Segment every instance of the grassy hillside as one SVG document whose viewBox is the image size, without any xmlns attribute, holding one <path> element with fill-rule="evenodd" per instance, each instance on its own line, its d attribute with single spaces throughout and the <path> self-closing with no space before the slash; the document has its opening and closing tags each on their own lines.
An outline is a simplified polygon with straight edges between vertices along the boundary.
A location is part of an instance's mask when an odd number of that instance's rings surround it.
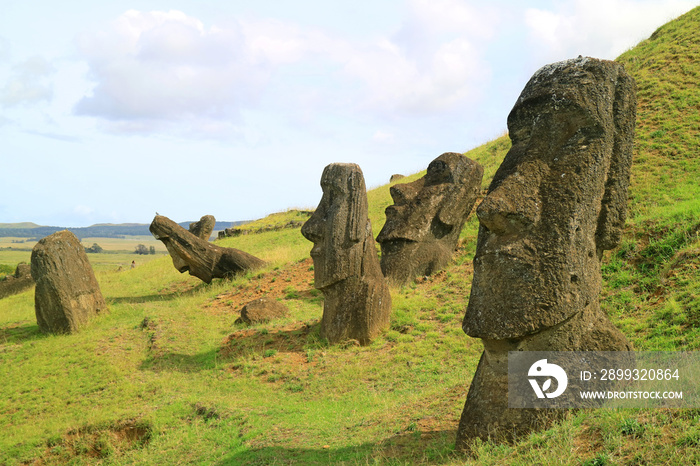
<svg viewBox="0 0 700 466">
<path fill-rule="evenodd" d="M 130 271 L 98 270 L 97 276 L 111 310 L 78 335 L 48 336 L 39 333 L 34 316 L 32 291 L 0 300 L 0 464 L 547 464 L 691 464 L 700 462 L 700 410 L 581 410 L 545 432 L 535 433 L 514 445 L 478 444 L 476 458 L 457 457 L 453 451 L 457 422 L 482 348 L 480 341 L 465 336 L 459 326 L 469 296 L 477 223 L 473 216 L 464 228 L 459 252 L 448 269 L 410 286 L 394 290 L 391 329 L 367 348 L 350 345 L 328 346 L 317 334 L 323 298 L 313 287 L 313 265 L 307 254 L 312 246 L 293 228 L 229 238 L 218 244 L 241 248 L 270 262 L 266 268 L 231 281 L 215 280 L 210 286 L 175 271 L 168 257 L 159 257 Z M 700 7 L 659 29 L 653 36 L 619 58 L 636 79 L 639 90 L 639 108 L 628 226 L 622 245 L 605 256 L 603 307 L 638 349 L 697 350 L 700 346 L 700 165 L 698 108 Z M 280 300 L 291 309 L 288 318 L 249 327 L 234 323 L 243 304 L 262 295 Z M 505 136 L 467 153 L 486 167 L 485 187 L 511 144 Z M 387 185 L 368 192 L 370 215 L 375 235 L 384 223 L 383 208 L 391 203 Z"/>
</svg>

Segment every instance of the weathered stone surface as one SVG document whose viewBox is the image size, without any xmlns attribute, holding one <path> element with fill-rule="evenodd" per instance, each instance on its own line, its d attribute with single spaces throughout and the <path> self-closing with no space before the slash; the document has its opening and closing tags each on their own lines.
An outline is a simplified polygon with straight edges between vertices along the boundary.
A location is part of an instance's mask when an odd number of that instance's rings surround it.
<svg viewBox="0 0 700 466">
<path fill-rule="evenodd" d="M 93 317 L 106 310 L 107 307 L 84 249 L 75 235 L 65 229 L 40 240 L 33 249 L 31 257 L 31 274 L 36 283 L 35 300 L 35 309 L 38 326 L 42 332 L 57 333 L 72 333 L 78 331 Z"/>
<path fill-rule="evenodd" d="M 12 295 L 17 294 L 29 288 L 34 285 L 34 281 L 31 275 L 31 265 L 24 263 L 20 263 L 16 268 L 14 275 L 4 277 L 4 279 L 0 280 L 0 299 Z"/>
<path fill-rule="evenodd" d="M 215 227 L 216 221 L 214 216 L 210 215 L 204 215 L 200 220 L 196 222 L 190 223 L 189 228 L 189 232 L 202 239 L 208 241 Z"/>
<path fill-rule="evenodd" d="M 265 298 L 260 298 L 247 303 L 241 310 L 240 321 L 250 325 L 251 324 L 262 323 L 286 316 L 290 310 L 284 304 L 278 301 Z"/>
<path fill-rule="evenodd" d="M 386 208 L 386 221 L 377 238 L 381 246 L 381 267 L 384 275 L 394 283 L 404 284 L 419 276 L 429 275 L 443 268 L 451 259 L 455 251 L 461 230 L 469 215 L 480 192 L 483 170 L 480 164 L 458 153 L 444 153 L 429 163 L 426 175 L 414 182 L 395 185 L 389 188 L 394 204 Z"/>
<path fill-rule="evenodd" d="M 20 263 L 16 268 L 14 276 L 16 278 L 31 278 L 31 265 L 29 264 L 24 263 Z"/>
<path fill-rule="evenodd" d="M 315 287 L 323 292 L 325 298 L 323 316 L 321 322 L 321 335 L 333 343 L 349 340 L 356 340 L 364 345 L 388 326 L 391 309 L 391 298 L 386 281 L 381 272 L 375 244 L 369 219 L 365 184 L 362 172 L 357 164 L 346 164 L 334 163 L 324 169 L 321 180 L 323 196 L 315 212 L 301 229 L 302 235 L 314 243 L 311 253 L 314 263 Z"/>
<path fill-rule="evenodd" d="M 405 178 L 405 175 L 399 174 L 392 174 L 390 178 L 390 183 Z"/>
<path fill-rule="evenodd" d="M 213 278 L 223 278 L 263 266 L 265 262 L 254 256 L 238 249 L 217 246 L 196 236 L 165 216 L 156 215 L 149 228 L 154 237 L 164 243 L 171 257 L 174 267 L 181 273 L 187 272 L 209 284 Z"/>
<path fill-rule="evenodd" d="M 565 411 L 558 410 L 508 409 L 507 392 L 507 351 L 623 351 L 632 349 L 630 343 L 609 321 L 599 307 L 601 284 L 600 262 L 603 250 L 612 248 L 618 243 L 625 218 L 635 121 L 636 101 L 634 80 L 615 62 L 580 57 L 542 67 L 529 81 L 508 117 L 508 125 L 512 146 L 494 177 L 486 197 L 477 209 L 480 226 L 474 263 L 474 279 L 462 329 L 469 335 L 483 339 L 485 349 L 471 385 L 458 430 L 457 447 L 465 450 L 474 437 L 510 439 L 550 422 Z"/>
</svg>

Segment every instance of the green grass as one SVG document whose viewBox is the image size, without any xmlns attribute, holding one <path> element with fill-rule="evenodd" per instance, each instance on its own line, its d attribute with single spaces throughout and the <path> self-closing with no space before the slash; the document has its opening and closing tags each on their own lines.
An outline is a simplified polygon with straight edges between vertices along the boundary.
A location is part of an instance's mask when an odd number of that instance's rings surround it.
<svg viewBox="0 0 700 466">
<path fill-rule="evenodd" d="M 288 209 L 285 211 L 271 214 L 261 219 L 255 220 L 236 227 L 235 228 L 247 233 L 257 233 L 288 228 L 293 225 L 302 224 L 310 217 L 311 212 L 297 209 Z"/>
<path fill-rule="evenodd" d="M 349 345 L 328 346 L 318 333 L 323 298 L 311 287 L 310 243 L 301 236 L 298 227 L 228 238 L 216 244 L 243 249 L 269 262 L 263 269 L 229 281 L 216 279 L 209 285 L 175 270 L 167 255 L 89 254 L 110 310 L 77 335 L 50 336 L 40 334 L 35 321 L 32 290 L 0 301 L 0 465 L 39 462 L 45 464 L 481 464 L 491 465 L 568 464 L 697 464 L 700 460 L 700 410 L 588 410 L 573 412 L 550 429 L 533 433 L 511 446 L 479 441 L 471 458 L 454 453 L 455 432 L 469 384 L 482 350 L 481 341 L 465 336 L 460 326 L 471 288 L 471 267 L 478 223 L 473 215 L 463 229 L 457 257 L 444 271 L 392 292 L 393 308 L 390 329 L 366 348 Z M 628 222 L 621 246 L 604 256 L 602 307 L 638 350 L 697 350 L 700 346 L 700 212 L 697 92 L 700 8 L 695 8 L 619 58 L 638 82 L 640 103 Z M 249 327 L 235 322 L 244 301 L 267 294 L 282 301 L 291 311 L 286 318 Z M 484 189 L 510 146 L 506 135 L 466 153 L 485 166 Z M 391 202 L 388 185 L 367 192 L 375 236 L 384 224 L 384 210 Z M 0 249 L 0 263 L 13 268 L 31 253 Z M 284 213 L 257 224 L 285 224 L 294 213 Z M 116 273 L 116 266 L 135 259 L 139 266 Z M 410 182 L 422 173 L 398 181 Z"/>
</svg>

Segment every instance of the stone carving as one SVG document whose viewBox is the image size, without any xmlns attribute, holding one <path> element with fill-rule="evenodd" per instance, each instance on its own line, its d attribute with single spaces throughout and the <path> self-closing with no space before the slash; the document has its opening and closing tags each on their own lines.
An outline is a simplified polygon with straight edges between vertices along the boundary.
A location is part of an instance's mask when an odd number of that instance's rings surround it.
<svg viewBox="0 0 700 466">
<path fill-rule="evenodd" d="M 241 309 L 241 317 L 235 322 L 237 323 L 241 322 L 249 325 L 259 323 L 269 322 L 268 321 L 286 316 L 290 310 L 284 304 L 278 301 L 265 298 L 260 298 L 249 302 Z"/>
<path fill-rule="evenodd" d="M 172 259 L 174 267 L 181 273 L 187 272 L 209 284 L 213 278 L 223 278 L 263 266 L 265 262 L 258 258 L 238 249 L 217 246 L 196 236 L 165 216 L 156 215 L 149 228 L 154 237 L 164 243 Z"/>
<path fill-rule="evenodd" d="M 0 280 L 0 299 L 12 295 L 17 294 L 29 288 L 34 285 L 34 281 L 31 275 L 31 268 L 29 264 L 24 263 L 20 263 L 16 268 L 14 275 L 9 275 Z"/>
<path fill-rule="evenodd" d="M 323 292 L 325 298 L 323 316 L 321 322 L 321 335 L 333 343 L 349 340 L 355 340 L 364 345 L 388 326 L 391 308 L 391 298 L 386 281 L 382 275 L 369 219 L 365 183 L 361 169 L 355 164 L 333 163 L 325 168 L 321 178 L 322 198 L 315 212 L 302 227 L 301 234 L 315 244 L 310 253 L 314 263 L 315 287 Z"/>
<path fill-rule="evenodd" d="M 600 309 L 599 296 L 602 281 L 600 267 L 603 251 L 618 245 L 625 219 L 636 109 L 635 83 L 620 65 L 613 62 L 581 57 L 542 67 L 528 82 L 507 119 L 512 146 L 494 177 L 485 198 L 476 211 L 480 222 L 471 294 L 462 327 L 468 335 L 483 339 L 484 350 L 469 391 L 458 429 L 457 448 L 466 450 L 474 437 L 510 440 L 535 428 L 546 426 L 565 411 L 560 410 L 509 409 L 507 393 L 508 351 L 624 351 L 632 349 L 629 342 Z"/>
<path fill-rule="evenodd" d="M 405 178 L 405 175 L 399 174 L 392 174 L 390 178 L 390 183 L 397 181 L 401 179 Z"/>
<path fill-rule="evenodd" d="M 216 221 L 214 216 L 210 215 L 204 215 L 200 220 L 196 222 L 190 223 L 189 228 L 189 232 L 202 239 L 208 241 L 215 227 Z"/>
<path fill-rule="evenodd" d="M 450 261 L 456 248 L 461 230 L 471 212 L 481 188 L 483 169 L 480 164 L 458 153 L 444 153 L 429 163 L 426 175 L 414 182 L 395 185 L 389 188 L 394 204 L 386 208 L 386 222 L 376 239 L 381 245 L 381 267 L 384 275 L 396 284 L 404 284 L 419 276 L 425 276 L 441 269 Z"/>
<path fill-rule="evenodd" d="M 65 229 L 42 239 L 34 246 L 31 257 L 31 275 L 36 283 L 35 298 L 35 309 L 37 321 L 40 331 L 48 333 L 73 333 L 81 329 L 93 317 L 106 310 L 106 304 L 85 251 L 77 237 Z"/>
</svg>

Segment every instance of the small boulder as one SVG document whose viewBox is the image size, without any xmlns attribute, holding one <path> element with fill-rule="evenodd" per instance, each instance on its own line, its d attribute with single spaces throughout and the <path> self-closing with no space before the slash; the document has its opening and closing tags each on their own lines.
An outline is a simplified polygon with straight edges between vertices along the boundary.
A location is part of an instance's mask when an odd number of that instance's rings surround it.
<svg viewBox="0 0 700 466">
<path fill-rule="evenodd" d="M 247 303 L 241 310 L 241 317 L 236 322 L 243 322 L 249 325 L 266 322 L 286 316 L 289 311 L 285 305 L 278 301 L 265 298 L 260 298 Z"/>
</svg>

